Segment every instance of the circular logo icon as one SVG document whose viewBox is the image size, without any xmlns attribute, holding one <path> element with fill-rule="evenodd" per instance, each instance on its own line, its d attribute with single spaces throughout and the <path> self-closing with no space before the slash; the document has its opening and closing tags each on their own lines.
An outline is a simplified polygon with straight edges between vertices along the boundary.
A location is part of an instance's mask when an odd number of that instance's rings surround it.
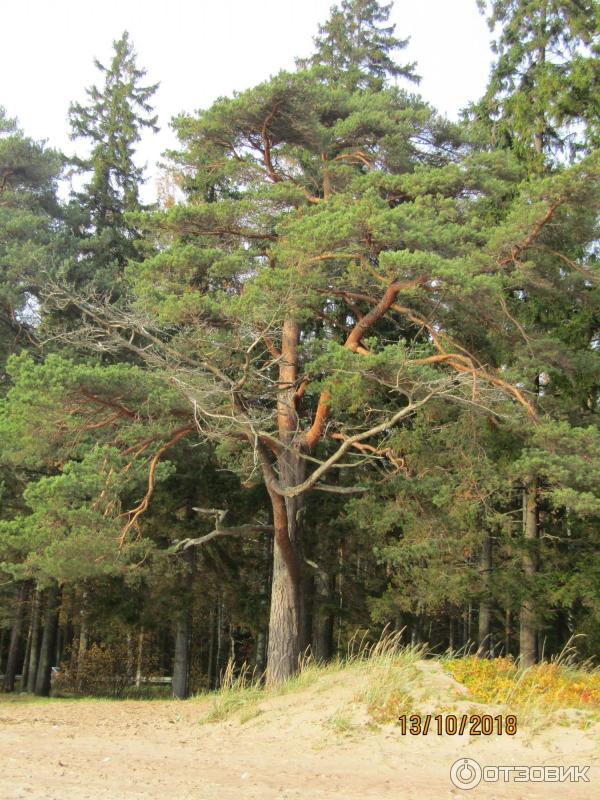
<svg viewBox="0 0 600 800">
<path fill-rule="evenodd" d="M 482 776 L 482 769 L 478 762 L 469 758 L 463 758 L 455 762 L 452 766 L 450 772 L 450 777 L 453 784 L 458 788 L 466 790 L 474 788 L 480 783 Z"/>
</svg>

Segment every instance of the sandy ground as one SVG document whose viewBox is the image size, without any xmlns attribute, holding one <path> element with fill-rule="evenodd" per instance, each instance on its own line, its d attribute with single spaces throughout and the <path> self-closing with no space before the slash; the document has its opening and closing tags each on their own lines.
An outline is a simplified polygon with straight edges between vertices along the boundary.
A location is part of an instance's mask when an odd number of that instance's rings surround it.
<svg viewBox="0 0 600 800">
<path fill-rule="evenodd" d="M 535 735 L 523 728 L 514 737 L 494 735 L 488 738 L 463 736 L 402 736 L 397 726 L 368 727 L 365 712 L 355 704 L 356 677 L 330 675 L 303 691 L 264 700 L 259 707 L 260 713 L 243 723 L 237 715 L 223 722 L 200 724 L 211 701 L 61 701 L 0 703 L 0 800 L 100 800 L 339 800 L 416 798 L 426 800 L 463 797 L 484 798 L 600 798 L 600 726 L 589 729 L 554 727 Z M 483 766 L 516 765 L 590 765 L 590 783 L 483 783 L 468 792 L 454 787 L 450 780 L 450 767 L 458 758 L 473 758 Z M 452 682 L 435 663 L 423 665 L 425 681 L 437 691 L 452 691 Z M 330 720 L 341 709 L 352 710 L 354 727 L 344 735 L 333 729 Z"/>
</svg>

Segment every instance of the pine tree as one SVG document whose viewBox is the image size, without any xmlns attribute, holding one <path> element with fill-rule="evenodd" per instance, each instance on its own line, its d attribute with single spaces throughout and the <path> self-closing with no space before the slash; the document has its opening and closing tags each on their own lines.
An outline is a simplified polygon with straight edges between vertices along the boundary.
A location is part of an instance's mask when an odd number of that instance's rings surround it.
<svg viewBox="0 0 600 800">
<path fill-rule="evenodd" d="M 57 181 L 62 169 L 62 160 L 59 154 L 25 136 L 14 120 L 9 118 L 0 106 L 0 362 L 3 370 L 6 354 L 28 344 L 28 336 L 32 334 L 39 304 L 40 288 L 44 280 L 43 271 L 49 271 L 64 255 L 60 238 L 61 226 L 61 214 L 56 195 Z"/>
<path fill-rule="evenodd" d="M 293 674 L 305 641 L 305 527 L 309 491 L 356 492 L 356 479 L 322 484 L 340 459 L 372 453 L 396 465 L 395 449 L 381 446 L 392 427 L 433 400 L 436 393 L 463 396 L 465 380 L 479 376 L 476 403 L 490 391 L 490 403 L 509 397 L 528 407 L 520 392 L 460 349 L 478 346 L 486 355 L 494 349 L 474 309 L 489 316 L 486 270 L 492 270 L 506 242 L 494 242 L 499 176 L 506 167 L 505 158 L 475 160 L 462 168 L 451 161 L 458 156 L 441 136 L 444 128 L 427 107 L 395 90 L 350 92 L 315 82 L 312 72 L 278 77 L 231 99 L 223 99 L 197 117 L 181 117 L 176 123 L 184 149 L 178 161 L 186 164 L 188 201 L 144 221 L 152 238 L 164 242 L 157 255 L 126 270 L 132 285 L 131 307 L 117 327 L 112 309 L 87 307 L 97 337 L 111 330 L 122 348 L 131 347 L 187 397 L 203 435 L 218 443 L 217 454 L 230 468 L 255 475 L 259 469 L 272 505 L 275 540 L 267 675 L 274 682 Z M 205 188 L 217 180 L 228 191 L 209 197 Z M 214 536 L 232 533 L 217 525 Z M 481 255 L 482 241 L 489 241 L 489 251 Z"/>
</svg>

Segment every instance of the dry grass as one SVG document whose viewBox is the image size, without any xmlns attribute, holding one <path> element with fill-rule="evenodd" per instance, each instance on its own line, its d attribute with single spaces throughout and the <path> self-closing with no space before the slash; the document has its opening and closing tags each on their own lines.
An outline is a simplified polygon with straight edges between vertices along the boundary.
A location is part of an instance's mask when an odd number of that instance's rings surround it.
<svg viewBox="0 0 600 800">
<path fill-rule="evenodd" d="M 380 639 L 372 643 L 358 634 L 350 641 L 345 657 L 325 664 L 315 662 L 308 650 L 300 660 L 299 670 L 296 675 L 278 686 L 265 688 L 261 676 L 244 665 L 237 674 L 232 663 L 228 664 L 222 676 L 220 690 L 211 693 L 212 705 L 200 722 L 205 723 L 221 721 L 239 713 L 239 722 L 246 722 L 261 713 L 260 704 L 271 698 L 305 690 L 329 677 L 329 686 L 340 684 L 355 675 L 364 685 L 354 698 L 355 703 L 364 705 L 372 719 L 378 723 L 394 722 L 399 715 L 414 708 L 411 690 L 422 678 L 415 664 L 425 656 L 426 647 L 403 646 L 401 642 L 402 632 L 384 632 Z M 352 729 L 352 708 L 346 707 L 335 712 L 326 725 L 338 733 L 346 733 Z"/>
<path fill-rule="evenodd" d="M 447 692 L 428 685 L 426 677 L 417 664 L 427 656 L 427 646 L 402 645 L 402 632 L 384 632 L 379 641 L 371 642 L 357 634 L 350 643 L 344 657 L 325 664 L 316 663 L 307 651 L 301 659 L 297 675 L 278 686 L 265 688 L 261 676 L 244 666 L 237 674 L 231 662 L 225 669 L 220 690 L 201 697 L 211 699 L 211 706 L 200 722 L 218 722 L 236 715 L 242 724 L 262 714 L 261 705 L 273 698 L 309 689 L 319 683 L 316 691 L 360 685 L 351 700 L 340 707 L 324 722 L 326 728 L 341 736 L 365 730 L 364 715 L 365 709 L 372 726 L 397 722 L 399 715 L 417 713 L 425 702 L 429 714 L 434 708 L 436 713 L 449 712 Z M 547 725 L 550 717 L 557 722 L 573 722 L 573 715 L 582 727 L 600 719 L 600 671 L 587 664 L 575 664 L 573 648 L 566 648 L 558 659 L 522 671 L 510 658 L 481 659 L 471 655 L 445 657 L 437 660 L 453 678 L 467 687 L 472 702 L 506 707 L 507 711 L 518 715 L 519 724 L 527 725 L 532 732 Z M 356 722 L 362 711 L 363 724 Z"/>
<path fill-rule="evenodd" d="M 401 645 L 402 631 L 391 633 L 384 633 L 380 640 L 371 645 L 359 648 L 358 657 L 352 662 L 354 666 L 363 672 L 366 680 L 364 688 L 355 696 L 358 702 L 364 703 L 371 718 L 378 723 L 396 722 L 401 714 L 415 711 L 414 690 L 419 687 L 422 681 L 422 676 L 417 667 L 417 663 L 426 655 L 427 648 L 423 646 Z"/>
<path fill-rule="evenodd" d="M 264 694 L 260 681 L 260 677 L 255 672 L 250 670 L 247 664 L 243 665 L 240 671 L 236 675 L 233 662 L 229 660 L 221 677 L 221 688 L 216 692 L 209 693 L 212 700 L 212 706 L 202 719 L 200 723 L 218 722 L 230 717 L 238 711 L 242 712 L 243 721 L 247 721 L 253 716 L 257 716 L 253 712 Z"/>
</svg>

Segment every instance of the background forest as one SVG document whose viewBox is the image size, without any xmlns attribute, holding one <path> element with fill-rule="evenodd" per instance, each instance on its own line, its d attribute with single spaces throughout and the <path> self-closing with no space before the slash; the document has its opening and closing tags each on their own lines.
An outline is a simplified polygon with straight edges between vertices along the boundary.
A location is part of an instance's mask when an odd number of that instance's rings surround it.
<svg viewBox="0 0 600 800">
<path fill-rule="evenodd" d="M 343 0 L 317 32 L 313 55 L 256 87 L 172 120 L 180 148 L 165 154 L 158 205 L 142 205 L 136 147 L 144 130 L 157 130 L 153 94 L 126 32 L 115 43 L 111 63 L 97 63 L 98 81 L 68 113 L 72 136 L 83 155 L 70 159 L 27 137 L 6 111 L 0 111 L 0 664 L 5 691 L 91 693 L 124 693 L 150 676 L 172 676 L 175 697 L 218 686 L 225 666 L 255 669 L 272 685 L 294 674 L 302 657 L 326 660 L 345 652 L 356 631 L 375 640 L 386 627 L 439 652 L 464 648 L 485 657 L 511 655 L 527 666 L 561 651 L 570 640 L 584 659 L 600 653 L 600 272 L 598 262 L 600 178 L 600 8 L 596 0 L 479 0 L 492 32 L 495 60 L 486 93 L 453 122 L 439 115 L 416 91 L 419 67 L 401 60 L 405 43 L 388 23 L 390 7 L 373 0 Z"/>
</svg>

